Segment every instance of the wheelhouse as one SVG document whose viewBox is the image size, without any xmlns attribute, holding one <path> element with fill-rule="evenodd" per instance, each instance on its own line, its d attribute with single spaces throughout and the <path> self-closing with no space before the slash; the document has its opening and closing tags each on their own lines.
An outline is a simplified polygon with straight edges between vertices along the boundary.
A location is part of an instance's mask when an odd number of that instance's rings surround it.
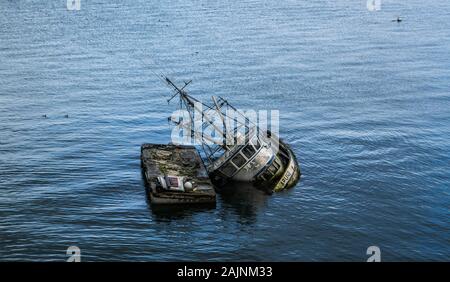
<svg viewBox="0 0 450 282">
<path fill-rule="evenodd" d="M 253 159 L 257 156 L 261 148 L 261 143 L 256 136 L 244 146 L 240 145 L 236 146 L 238 149 L 232 157 L 227 161 L 225 161 L 223 165 L 219 168 L 219 172 L 223 175 L 230 178 L 234 176 L 238 172 L 242 169 Z"/>
</svg>

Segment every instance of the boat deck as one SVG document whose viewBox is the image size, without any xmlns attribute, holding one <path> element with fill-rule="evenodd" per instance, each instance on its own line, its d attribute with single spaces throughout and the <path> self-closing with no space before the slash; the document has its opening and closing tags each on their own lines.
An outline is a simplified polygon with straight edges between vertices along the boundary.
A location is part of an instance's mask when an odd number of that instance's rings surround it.
<svg viewBox="0 0 450 282">
<path fill-rule="evenodd" d="M 149 197 L 152 204 L 215 204 L 216 200 L 216 194 L 205 167 L 201 159 L 199 154 L 194 146 L 162 145 L 164 144 L 143 144 L 141 147 L 141 163 L 144 176 Z M 184 177 L 188 178 L 194 185 L 193 190 L 182 192 L 165 190 L 159 187 L 157 177 L 166 175 Z"/>
</svg>

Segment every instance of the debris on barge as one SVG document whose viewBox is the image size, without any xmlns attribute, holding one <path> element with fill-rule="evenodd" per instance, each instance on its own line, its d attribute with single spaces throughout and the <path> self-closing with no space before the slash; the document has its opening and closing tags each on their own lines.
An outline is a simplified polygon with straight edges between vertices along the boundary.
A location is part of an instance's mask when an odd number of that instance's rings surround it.
<svg viewBox="0 0 450 282">
<path fill-rule="evenodd" d="M 181 88 L 166 76 L 160 76 L 174 92 L 168 102 L 177 97 L 179 98 L 179 110 L 184 111 L 188 115 L 177 119 L 172 116 L 169 120 L 179 128 L 189 132 L 191 143 L 197 144 L 208 173 L 213 184 L 218 188 L 224 187 L 231 182 L 241 182 L 252 183 L 257 187 L 269 193 L 281 191 L 294 186 L 298 181 L 301 174 L 297 160 L 289 145 L 283 142 L 277 135 L 266 129 L 262 129 L 229 103 L 225 98 L 212 96 L 212 104 L 203 103 L 187 93 L 186 88 L 192 81 L 185 82 Z M 204 134 L 204 132 L 214 132 L 215 138 Z"/>
<path fill-rule="evenodd" d="M 206 169 L 198 152 L 194 146 L 171 145 L 151 144 L 145 144 L 141 146 L 141 163 L 147 190 L 151 204 L 215 204 L 216 200 L 216 194 L 213 186 L 210 180 Z"/>
</svg>

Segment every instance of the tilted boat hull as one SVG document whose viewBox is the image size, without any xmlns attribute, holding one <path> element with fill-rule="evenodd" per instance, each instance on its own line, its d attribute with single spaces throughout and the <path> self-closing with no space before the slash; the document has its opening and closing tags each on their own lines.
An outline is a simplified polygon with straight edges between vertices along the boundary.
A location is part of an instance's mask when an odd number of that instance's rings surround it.
<svg viewBox="0 0 450 282">
<path fill-rule="evenodd" d="M 294 153 L 289 145 L 278 139 L 274 136 L 271 137 L 272 143 L 277 143 L 278 147 L 277 153 L 275 155 L 274 159 L 280 162 L 279 167 L 276 172 L 272 174 L 270 171 L 275 160 L 270 161 L 259 171 L 255 177 L 246 181 L 243 181 L 241 175 L 237 172 L 234 177 L 226 178 L 217 170 L 210 172 L 210 178 L 215 185 L 219 187 L 223 187 L 230 184 L 230 182 L 236 182 L 236 186 L 240 182 L 251 182 L 254 186 L 270 193 L 273 192 L 278 192 L 295 186 L 299 180 L 301 175 L 300 168 Z M 266 175 L 273 176 L 269 179 Z"/>
<path fill-rule="evenodd" d="M 283 190 L 294 186 L 300 178 L 300 169 L 294 154 L 288 145 L 283 142 L 274 134 L 265 127 L 261 130 L 256 121 L 234 107 L 221 97 L 212 96 L 212 103 L 208 105 L 191 96 L 186 92 L 185 88 L 190 82 L 185 82 L 184 87 L 178 87 L 169 78 L 165 77 L 167 84 L 176 91 L 168 101 L 178 96 L 180 100 L 180 108 L 190 116 L 186 117 L 176 116 L 169 119 L 180 129 L 190 133 L 187 139 L 194 138 L 202 147 L 203 159 L 211 180 L 216 186 L 223 187 L 228 183 L 234 181 L 252 183 L 256 186 L 270 192 Z"/>
</svg>

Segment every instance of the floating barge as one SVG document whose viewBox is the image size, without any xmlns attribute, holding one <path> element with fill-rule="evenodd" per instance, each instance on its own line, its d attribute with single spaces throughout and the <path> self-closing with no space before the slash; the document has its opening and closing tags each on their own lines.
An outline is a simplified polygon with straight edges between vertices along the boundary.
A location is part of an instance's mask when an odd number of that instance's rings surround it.
<svg viewBox="0 0 450 282">
<path fill-rule="evenodd" d="M 151 204 L 206 204 L 215 205 L 216 199 L 216 194 L 200 155 L 194 146 L 176 145 L 148 144 L 141 145 L 141 164 L 148 194 L 150 199 Z"/>
</svg>

